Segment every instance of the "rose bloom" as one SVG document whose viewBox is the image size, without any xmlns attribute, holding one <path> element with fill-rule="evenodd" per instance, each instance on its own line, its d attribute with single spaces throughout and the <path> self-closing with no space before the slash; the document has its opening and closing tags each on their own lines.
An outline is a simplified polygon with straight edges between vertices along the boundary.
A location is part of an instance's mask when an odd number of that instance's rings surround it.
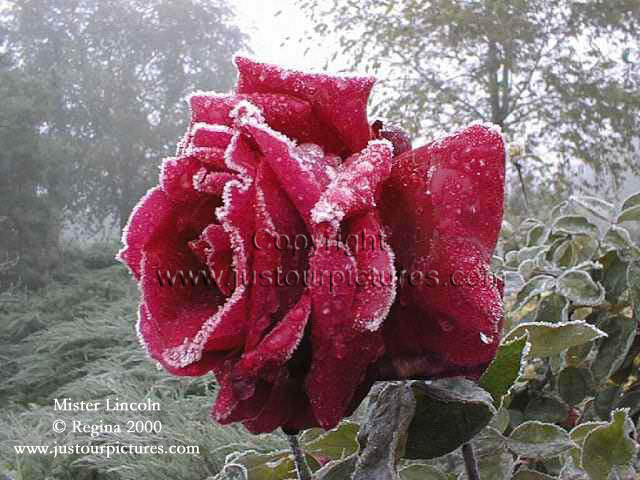
<svg viewBox="0 0 640 480">
<path fill-rule="evenodd" d="M 212 416 L 220 423 L 242 422 L 252 433 L 268 432 L 280 427 L 289 432 L 316 426 L 328 429 L 353 412 L 376 380 L 404 378 L 478 377 L 495 355 L 503 318 L 500 283 L 486 275 L 502 219 L 505 150 L 498 129 L 477 124 L 415 150 L 404 132 L 367 119 L 366 106 L 373 78 L 302 73 L 237 57 L 238 83 L 235 94 L 196 93 L 190 97 L 192 120 L 175 156 L 162 163 L 159 185 L 149 190 L 134 210 L 123 235 L 124 248 L 118 253 L 141 287 L 138 333 L 150 356 L 175 375 L 215 375 L 219 388 Z M 281 239 L 308 239 L 308 248 L 293 248 Z M 188 282 L 166 282 L 173 274 Z"/>
</svg>

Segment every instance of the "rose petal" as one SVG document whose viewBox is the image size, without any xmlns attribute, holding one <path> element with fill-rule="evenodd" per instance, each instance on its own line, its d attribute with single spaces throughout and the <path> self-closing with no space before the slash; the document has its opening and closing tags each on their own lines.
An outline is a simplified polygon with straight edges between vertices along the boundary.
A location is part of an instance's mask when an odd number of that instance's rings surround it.
<svg viewBox="0 0 640 480">
<path fill-rule="evenodd" d="M 375 199 L 379 184 L 387 178 L 391 172 L 392 154 L 391 144 L 386 140 L 372 140 L 368 145 L 366 149 L 361 152 L 350 157 L 337 171 L 337 175 L 324 191 L 311 213 L 312 220 L 316 223 L 328 222 L 336 228 L 340 221 L 375 207 L 377 203 Z"/>
<path fill-rule="evenodd" d="M 255 140 L 265 160 L 276 175 L 282 187 L 287 193 L 290 200 L 296 207 L 299 213 L 307 222 L 310 218 L 310 211 L 320 197 L 321 187 L 314 175 L 312 168 L 305 163 L 305 159 L 297 153 L 295 144 L 282 135 L 257 121 L 247 121 L 242 128 Z"/>
<path fill-rule="evenodd" d="M 221 225 L 211 224 L 203 232 L 199 241 L 206 245 L 204 248 L 204 261 L 208 266 L 213 279 L 224 296 L 227 297 L 231 295 L 235 288 L 232 265 L 233 257 L 229 236 Z"/>
<path fill-rule="evenodd" d="M 281 369 L 275 381 L 266 400 L 261 406 L 259 414 L 252 418 L 246 419 L 242 422 L 249 432 L 256 434 L 270 432 L 285 424 L 294 413 L 293 408 L 296 394 L 299 394 L 300 387 L 291 379 L 285 369 Z"/>
<path fill-rule="evenodd" d="M 304 293 L 299 301 L 254 349 L 245 353 L 234 369 L 233 378 L 241 379 L 244 387 L 247 383 L 247 379 L 251 379 L 259 376 L 273 382 L 275 372 L 290 359 L 302 339 L 311 309 L 311 300 L 309 294 Z M 248 395 L 239 394 L 241 398 Z"/>
<path fill-rule="evenodd" d="M 396 252 L 399 265 L 417 280 L 403 285 L 399 303 L 385 323 L 385 342 L 389 357 L 434 353 L 431 366 L 440 362 L 440 371 L 457 366 L 462 370 L 488 362 L 494 355 L 503 314 L 499 287 L 486 276 L 487 265 L 496 242 L 501 223 L 504 175 L 504 146 L 499 134 L 487 127 L 476 125 L 432 144 L 395 158 L 392 173 L 382 193 L 382 217 L 392 232 L 390 242 Z"/>
<path fill-rule="evenodd" d="M 192 183 L 194 189 L 198 192 L 219 196 L 223 193 L 224 187 L 227 182 L 235 178 L 234 174 L 226 172 L 209 172 L 204 168 L 202 168 L 193 176 Z"/>
<path fill-rule="evenodd" d="M 337 135 L 320 122 L 311 104 L 302 98 L 280 93 L 257 93 L 225 96 L 204 93 L 190 96 L 193 122 L 205 122 L 199 125 L 214 124 L 220 124 L 229 126 L 233 124 L 232 112 L 239 102 L 247 101 L 259 108 L 262 113 L 267 124 L 272 128 L 302 143 L 309 142 L 323 145 L 325 149 L 333 153 L 338 153 L 344 150 L 344 145 Z M 199 139 L 194 137 L 194 145 L 198 145 Z"/>
<path fill-rule="evenodd" d="M 156 186 L 148 191 L 140 200 L 133 210 L 123 231 L 122 239 L 123 247 L 118 253 L 117 258 L 126 264 L 136 279 L 140 280 L 141 272 L 143 251 L 146 244 L 154 235 L 168 234 L 173 223 L 173 211 L 172 206 L 167 196 L 160 187 Z"/>
<path fill-rule="evenodd" d="M 203 201 L 186 209 L 177 205 L 173 205 L 170 217 L 172 221 L 167 226 L 167 232 L 155 232 L 144 245 L 142 265 L 141 286 L 148 319 L 156 325 L 155 330 L 162 332 L 162 337 L 144 337 L 151 351 L 162 351 L 161 361 L 166 368 L 172 371 L 188 372 L 193 370 L 183 368 L 192 364 L 199 363 L 193 369 L 202 372 L 203 350 L 193 346 L 203 345 L 207 338 L 208 332 L 202 328 L 220 307 L 224 300 L 217 288 L 211 284 L 206 269 L 189 247 L 189 241 L 212 220 L 216 202 Z M 224 332 L 223 338 L 226 346 L 237 344 L 243 337 L 240 329 L 236 326 Z M 160 342 L 157 346 L 152 342 Z"/>
<path fill-rule="evenodd" d="M 213 300 L 199 289 L 163 289 L 154 283 L 150 273 L 143 277 L 143 292 L 150 314 L 159 323 L 167 341 L 163 356 L 164 362 L 174 368 L 184 367 L 201 360 L 204 352 L 234 349 L 244 342 L 246 327 L 246 286 L 239 280 L 231 297 Z M 230 239 L 233 252 L 233 269 L 241 280 L 248 270 L 249 252 L 247 248 L 254 225 L 252 213 L 255 190 L 250 179 L 232 180 L 226 184 L 224 195 L 224 206 L 217 210 L 217 215 Z M 194 214 L 191 210 L 173 214 L 178 224 L 170 236 L 164 237 L 154 250 L 146 249 L 144 257 L 149 265 L 149 272 L 158 269 L 177 271 L 182 268 L 191 269 L 196 258 L 188 247 L 188 240 L 179 235 L 184 223 Z M 244 141 L 237 138 L 230 145 L 226 161 L 242 170 L 239 163 L 250 164 L 255 162 L 253 154 Z M 195 230 L 200 232 L 214 219 L 210 218 Z"/>
<path fill-rule="evenodd" d="M 192 146 L 194 147 L 209 148 L 224 151 L 230 142 L 232 137 L 232 129 L 225 125 L 216 123 L 214 124 L 195 122 L 191 128 L 192 140 Z M 229 122 L 230 118 L 225 121 Z"/>
<path fill-rule="evenodd" d="M 199 361 L 188 365 L 184 367 L 175 367 L 166 363 L 164 360 L 163 354 L 165 347 L 164 333 L 148 312 L 145 304 L 141 303 L 139 308 L 138 321 L 136 328 L 140 342 L 145 348 L 150 357 L 159 362 L 169 372 L 175 375 L 184 376 L 200 376 L 218 368 L 225 361 L 226 352 L 205 352 Z"/>
<path fill-rule="evenodd" d="M 354 325 L 364 330 L 375 331 L 379 329 L 390 310 L 396 291 L 396 277 L 393 254 L 386 242 L 384 232 L 374 212 L 357 217 L 348 224 L 346 242 L 355 256 L 360 277 L 356 283 L 357 287 L 352 310 L 354 317 Z"/>
<path fill-rule="evenodd" d="M 194 178 L 199 170 L 203 170 L 206 175 L 206 171 L 198 160 L 192 157 L 185 157 L 173 158 L 174 157 L 165 159 L 161 167 L 160 180 L 160 185 L 171 201 L 183 203 L 198 201 L 202 195 L 194 187 Z"/>
<path fill-rule="evenodd" d="M 278 93 L 291 95 L 308 101 L 323 123 L 334 130 L 352 153 L 362 150 L 370 139 L 370 133 L 366 113 L 366 106 L 369 94 L 375 81 L 372 77 L 340 77 L 323 74 L 313 74 L 283 69 L 275 65 L 260 63 L 241 57 L 236 57 L 235 60 L 239 73 L 237 92 L 241 94 L 260 93 Z"/>
<path fill-rule="evenodd" d="M 353 280 L 356 268 L 355 260 L 341 244 L 334 243 L 326 247 L 322 246 L 316 249 L 310 260 L 310 270 L 312 281 L 310 290 L 313 303 L 313 318 L 311 326 L 312 361 L 305 384 L 315 417 L 320 425 L 326 429 L 333 428 L 347 412 L 358 387 L 365 378 L 367 367 L 383 353 L 382 336 L 377 332 L 362 331 L 361 327 L 357 326 L 351 313 L 356 290 Z"/>
<path fill-rule="evenodd" d="M 503 139 L 494 129 L 481 125 L 474 125 L 443 139 L 395 158 L 391 176 L 385 184 L 382 207 L 384 221 L 390 226 L 393 233 L 390 242 L 400 258 L 416 256 L 416 252 L 406 252 L 410 245 L 424 246 L 421 253 L 428 249 L 428 244 L 416 240 L 437 234 L 444 236 L 459 236 L 475 239 L 483 248 L 483 258 L 488 259 L 495 248 L 502 221 L 504 190 L 504 163 L 505 153 Z"/>
</svg>

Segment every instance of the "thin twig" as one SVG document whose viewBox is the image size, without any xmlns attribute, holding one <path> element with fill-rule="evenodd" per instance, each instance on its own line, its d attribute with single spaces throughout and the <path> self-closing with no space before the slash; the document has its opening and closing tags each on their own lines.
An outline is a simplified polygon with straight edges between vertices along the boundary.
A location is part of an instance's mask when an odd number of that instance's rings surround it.
<svg viewBox="0 0 640 480">
<path fill-rule="evenodd" d="M 312 480 L 311 472 L 307 463 L 303 452 L 300 447 L 297 435 L 293 435 L 287 434 L 287 436 L 291 450 L 293 454 L 298 480 Z"/>
<path fill-rule="evenodd" d="M 522 167 L 519 161 L 515 160 L 514 163 L 515 166 L 517 171 L 523 194 L 525 203 L 525 207 L 527 211 L 527 213 L 530 213 L 529 203 L 528 199 L 528 195 L 527 191 L 522 172 Z"/>
<path fill-rule="evenodd" d="M 462 452 L 465 464 L 467 475 L 468 480 L 480 480 L 479 472 L 478 467 L 473 449 L 473 446 L 469 443 L 465 443 L 462 447 Z"/>
</svg>

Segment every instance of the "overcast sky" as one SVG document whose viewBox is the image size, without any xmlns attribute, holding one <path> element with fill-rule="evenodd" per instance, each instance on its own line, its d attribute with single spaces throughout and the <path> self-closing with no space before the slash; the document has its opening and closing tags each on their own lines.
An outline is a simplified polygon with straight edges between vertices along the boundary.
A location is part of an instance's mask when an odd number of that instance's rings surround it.
<svg viewBox="0 0 640 480">
<path fill-rule="evenodd" d="M 294 0 L 233 0 L 229 2 L 236 8 L 240 28 L 250 36 L 250 44 L 255 58 L 269 62 L 307 70 L 316 70 L 321 69 L 327 59 L 335 52 L 336 44 L 327 45 L 328 41 L 324 38 L 322 46 L 317 41 L 311 42 L 301 40 L 305 33 L 312 31 L 312 23 L 306 14 L 295 4 Z M 341 67 L 334 62 L 332 70 Z M 308 47 L 308 53 L 304 53 Z"/>
</svg>

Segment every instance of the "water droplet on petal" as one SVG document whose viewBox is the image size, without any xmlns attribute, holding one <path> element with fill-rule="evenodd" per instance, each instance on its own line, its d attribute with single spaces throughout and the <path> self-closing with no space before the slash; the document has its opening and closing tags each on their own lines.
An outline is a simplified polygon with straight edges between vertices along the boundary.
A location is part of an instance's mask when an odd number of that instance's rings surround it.
<svg viewBox="0 0 640 480">
<path fill-rule="evenodd" d="M 445 319 L 439 319 L 438 322 L 441 329 L 445 332 L 450 332 L 454 327 L 453 323 L 449 320 Z"/>
</svg>

